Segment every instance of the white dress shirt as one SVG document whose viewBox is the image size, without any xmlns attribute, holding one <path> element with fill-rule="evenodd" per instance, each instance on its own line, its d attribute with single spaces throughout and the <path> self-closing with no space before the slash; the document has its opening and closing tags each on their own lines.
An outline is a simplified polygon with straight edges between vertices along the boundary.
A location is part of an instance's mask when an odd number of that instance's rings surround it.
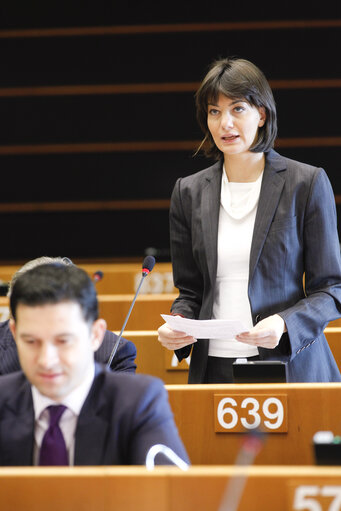
<svg viewBox="0 0 341 511">
<path fill-rule="evenodd" d="M 216 284 L 212 319 L 223 319 L 240 320 L 245 326 L 247 330 L 253 326 L 248 291 L 249 270 L 250 250 L 263 173 L 259 177 L 257 181 L 244 183 L 236 182 L 229 182 L 224 168 L 223 170 L 221 192 L 221 198 L 218 231 L 218 241 L 217 252 L 218 258 Z M 257 347 L 238 342 L 234 339 L 211 339 L 209 343 L 209 356 L 234 358 L 254 356 L 258 354 Z"/>
<path fill-rule="evenodd" d="M 89 370 L 81 384 L 77 387 L 68 395 L 64 398 L 62 402 L 56 402 L 41 394 L 37 388 L 32 386 L 32 392 L 35 420 L 35 428 L 34 435 L 35 441 L 33 459 L 33 464 L 38 466 L 39 460 L 39 455 L 40 449 L 44 435 L 48 428 L 49 424 L 49 413 L 47 407 L 53 405 L 58 405 L 62 404 L 67 407 L 61 417 L 59 424 L 61 430 L 63 434 L 69 458 L 69 465 L 74 465 L 75 433 L 79 414 L 92 385 L 95 373 L 95 368 L 94 364 Z"/>
</svg>

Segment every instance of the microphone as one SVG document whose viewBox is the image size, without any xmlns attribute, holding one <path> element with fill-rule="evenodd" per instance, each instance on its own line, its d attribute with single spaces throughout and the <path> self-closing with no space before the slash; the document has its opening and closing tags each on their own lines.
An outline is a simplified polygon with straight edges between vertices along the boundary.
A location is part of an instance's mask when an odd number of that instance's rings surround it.
<svg viewBox="0 0 341 511">
<path fill-rule="evenodd" d="M 146 458 L 145 465 L 147 470 L 153 470 L 155 465 L 154 461 L 157 454 L 161 453 L 165 456 L 176 465 L 176 466 L 185 471 L 189 469 L 189 465 L 183 460 L 170 448 L 165 445 L 161 444 L 156 444 L 149 448 Z"/>
<path fill-rule="evenodd" d="M 247 466 L 252 464 L 256 456 L 262 448 L 265 441 L 265 433 L 259 430 L 256 430 L 246 433 L 240 450 L 237 455 L 235 466 Z M 232 475 L 227 485 L 218 511 L 238 511 L 240 502 L 247 479 L 247 475 L 239 475 Z"/>
<path fill-rule="evenodd" d="M 107 363 L 107 368 L 110 368 L 111 364 L 116 352 L 124 330 L 127 322 L 129 318 L 137 297 L 141 288 L 143 282 L 146 276 L 153 270 L 155 263 L 155 258 L 152 256 L 147 256 L 144 260 L 142 266 L 142 277 L 129 310 L 119 335 L 115 342 L 114 346 Z"/>
<path fill-rule="evenodd" d="M 101 279 L 102 281 L 103 276 L 103 272 L 99 270 L 94 273 L 92 278 L 93 278 L 94 283 L 96 283 L 100 281 Z"/>
<path fill-rule="evenodd" d="M 153 269 L 155 264 L 155 259 L 153 256 L 149 255 L 147 256 L 146 256 L 143 262 L 142 269 L 142 277 L 144 277 L 148 275 Z"/>
</svg>

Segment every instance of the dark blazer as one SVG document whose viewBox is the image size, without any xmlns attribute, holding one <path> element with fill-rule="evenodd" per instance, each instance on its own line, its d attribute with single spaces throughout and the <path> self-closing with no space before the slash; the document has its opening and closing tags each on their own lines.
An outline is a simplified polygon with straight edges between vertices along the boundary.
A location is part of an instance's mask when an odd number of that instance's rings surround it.
<svg viewBox="0 0 341 511">
<path fill-rule="evenodd" d="M 341 316 L 341 264 L 334 194 L 327 176 L 323 169 L 314 167 L 285 158 L 272 150 L 267 154 L 251 246 L 248 290 L 253 324 L 273 314 L 280 314 L 285 321 L 288 332 L 283 335 L 278 346 L 274 349 L 259 348 L 260 358 L 288 361 L 288 377 L 291 382 L 308 382 L 341 381 L 341 376 L 323 333 L 324 329 L 329 322 Z M 175 286 L 179 289 L 179 296 L 172 305 L 171 311 L 189 318 L 211 319 L 212 313 L 217 266 L 217 240 L 222 170 L 222 163 L 218 162 L 209 168 L 177 181 L 171 198 L 170 221 L 171 251 Z M 188 382 L 199 383 L 204 381 L 208 354 L 208 340 L 199 340 L 193 347 Z M 176 352 L 179 359 L 187 357 L 191 349 L 191 345 Z M 305 273 L 305 290 L 301 281 Z"/>
<path fill-rule="evenodd" d="M 81 410 L 75 433 L 75 465 L 144 465 L 147 452 L 152 445 L 161 443 L 169 447 L 184 460 L 188 462 L 188 456 L 178 433 L 168 401 L 168 395 L 161 380 L 147 375 L 135 375 L 108 371 L 102 366 L 96 365 L 96 376 L 87 398 Z M 31 386 L 21 371 L 0 377 L 0 466 L 27 466 L 32 465 L 34 443 L 34 415 Z M 155 459 L 155 464 L 172 464 L 159 454 Z"/>
<path fill-rule="evenodd" d="M 9 328 L 9 320 L 0 323 L 0 375 L 11 373 L 21 369 L 15 342 Z M 115 371 L 122 371 L 135 372 L 136 368 L 135 360 L 136 356 L 136 347 L 131 341 L 121 338 L 120 342 L 113 360 L 111 364 L 111 369 Z M 115 342 L 118 336 L 107 329 L 102 344 L 99 349 L 95 352 L 95 360 L 100 363 L 106 364 L 109 358 Z"/>
</svg>

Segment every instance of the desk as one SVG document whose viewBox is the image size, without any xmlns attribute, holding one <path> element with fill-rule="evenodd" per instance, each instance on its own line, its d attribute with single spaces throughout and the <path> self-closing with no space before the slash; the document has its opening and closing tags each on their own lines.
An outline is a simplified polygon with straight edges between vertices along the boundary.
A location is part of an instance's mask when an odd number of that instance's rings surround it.
<svg viewBox="0 0 341 511">
<path fill-rule="evenodd" d="M 99 294 L 124 294 L 135 293 L 142 276 L 142 258 L 140 263 L 121 263 L 87 264 L 78 264 L 82 268 L 92 277 L 95 272 L 99 270 L 103 271 L 103 279 L 95 285 Z M 171 263 L 156 263 L 153 270 L 144 280 L 140 293 L 143 294 L 151 294 L 176 293 L 177 291 L 174 285 L 173 280 L 172 267 Z"/>
<path fill-rule="evenodd" d="M 318 507 L 312 508 L 293 507 L 293 503 L 299 487 L 303 485 L 309 485 L 322 489 L 327 485 L 336 485 L 340 490 L 341 474 L 341 467 L 262 467 L 202 466 L 190 468 L 186 473 L 174 467 L 157 467 L 155 471 L 149 472 L 143 467 L 125 467 L 7 468 L 0 468 L 1 508 L 6 511 L 134 511 L 217 511 L 226 491 L 229 481 L 235 485 L 240 481 L 245 482 L 238 511 L 288 511 L 296 509 L 323 509 Z M 324 503 L 323 511 L 331 511 L 330 505 L 332 498 L 327 498 Z M 317 496 L 311 500 L 320 501 Z"/>
<path fill-rule="evenodd" d="M 92 279 L 95 272 L 99 270 L 103 272 L 103 278 L 95 285 L 99 294 L 134 294 L 141 279 L 142 265 L 143 260 L 141 258 L 141 263 L 91 263 L 85 264 L 81 263 L 77 265 L 84 269 Z M 150 293 L 156 294 L 165 293 L 175 293 L 178 291 L 174 287 L 173 280 L 172 267 L 171 263 L 156 263 L 154 269 L 145 279 L 141 289 L 141 294 Z M 6 283 L 10 281 L 13 275 L 21 266 L 17 265 L 0 265 L 0 279 Z"/>
<path fill-rule="evenodd" d="M 137 348 L 137 358 L 138 372 L 142 372 L 160 377 L 166 383 L 187 383 L 188 375 L 188 364 L 185 360 L 179 364 L 175 355 L 160 344 L 157 339 L 158 334 L 156 330 L 148 330 L 144 331 L 138 330 L 130 330 L 124 332 L 124 337 L 134 342 Z M 327 327 L 324 332 L 332 352 L 341 372 L 341 327 Z"/>
<path fill-rule="evenodd" d="M 170 308 L 177 294 L 148 294 L 138 296 L 127 324 L 128 330 L 157 330 L 164 322 L 160 314 L 169 314 Z M 121 329 L 134 297 L 134 295 L 124 294 L 122 295 L 98 295 L 100 317 L 104 318 L 107 322 L 107 329 L 120 331 Z"/>
<path fill-rule="evenodd" d="M 160 315 L 161 313 L 165 314 L 169 314 L 171 305 L 178 294 L 148 294 L 138 296 L 127 324 L 128 330 L 157 330 L 164 322 Z M 107 329 L 118 331 L 121 329 L 134 297 L 134 294 L 114 294 L 110 295 L 98 295 L 99 311 L 100 316 L 107 321 Z M 0 297 L 0 312 L 4 315 L 0 316 L 0 321 L 4 321 L 8 316 L 8 297 Z"/>
<path fill-rule="evenodd" d="M 245 435 L 241 433 L 215 433 L 214 394 L 233 396 L 238 395 L 286 395 L 288 411 L 288 431 L 284 433 L 268 433 L 265 446 L 255 460 L 257 465 L 273 465 L 277 464 L 288 465 L 309 465 L 314 463 L 312 440 L 314 433 L 319 430 L 330 430 L 336 434 L 341 434 L 340 410 L 341 394 L 341 383 L 290 383 L 286 384 L 244 384 L 166 385 L 171 406 L 180 435 L 185 445 L 192 463 L 198 465 L 234 464 L 238 452 Z"/>
<path fill-rule="evenodd" d="M 141 331 L 129 331 L 124 332 L 124 337 L 135 344 L 137 351 L 137 355 L 136 360 L 137 368 L 136 372 L 152 375 L 162 379 L 165 384 L 186 384 L 188 380 L 188 373 L 189 361 L 184 360 L 179 363 L 177 358 L 173 351 L 165 349 L 157 339 L 158 335 L 157 331 L 153 330 Z M 119 332 L 114 332 L 118 334 Z"/>
<path fill-rule="evenodd" d="M 324 332 L 329 345 L 335 359 L 338 365 L 340 372 L 341 370 L 341 327 L 332 327 L 330 326 L 326 328 Z"/>
</svg>

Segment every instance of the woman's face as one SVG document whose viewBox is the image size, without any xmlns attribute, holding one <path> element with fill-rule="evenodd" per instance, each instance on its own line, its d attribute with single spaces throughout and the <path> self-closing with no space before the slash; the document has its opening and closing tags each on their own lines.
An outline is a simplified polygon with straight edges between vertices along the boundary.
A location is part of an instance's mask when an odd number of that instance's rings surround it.
<svg viewBox="0 0 341 511">
<path fill-rule="evenodd" d="M 208 104 L 207 124 L 214 141 L 219 150 L 226 155 L 230 155 L 241 154 L 247 152 L 254 142 L 258 132 L 258 128 L 264 125 L 266 116 L 264 107 L 259 108 L 251 105 L 245 100 L 241 100 L 231 99 L 221 93 L 218 98 L 217 104 Z"/>
</svg>

